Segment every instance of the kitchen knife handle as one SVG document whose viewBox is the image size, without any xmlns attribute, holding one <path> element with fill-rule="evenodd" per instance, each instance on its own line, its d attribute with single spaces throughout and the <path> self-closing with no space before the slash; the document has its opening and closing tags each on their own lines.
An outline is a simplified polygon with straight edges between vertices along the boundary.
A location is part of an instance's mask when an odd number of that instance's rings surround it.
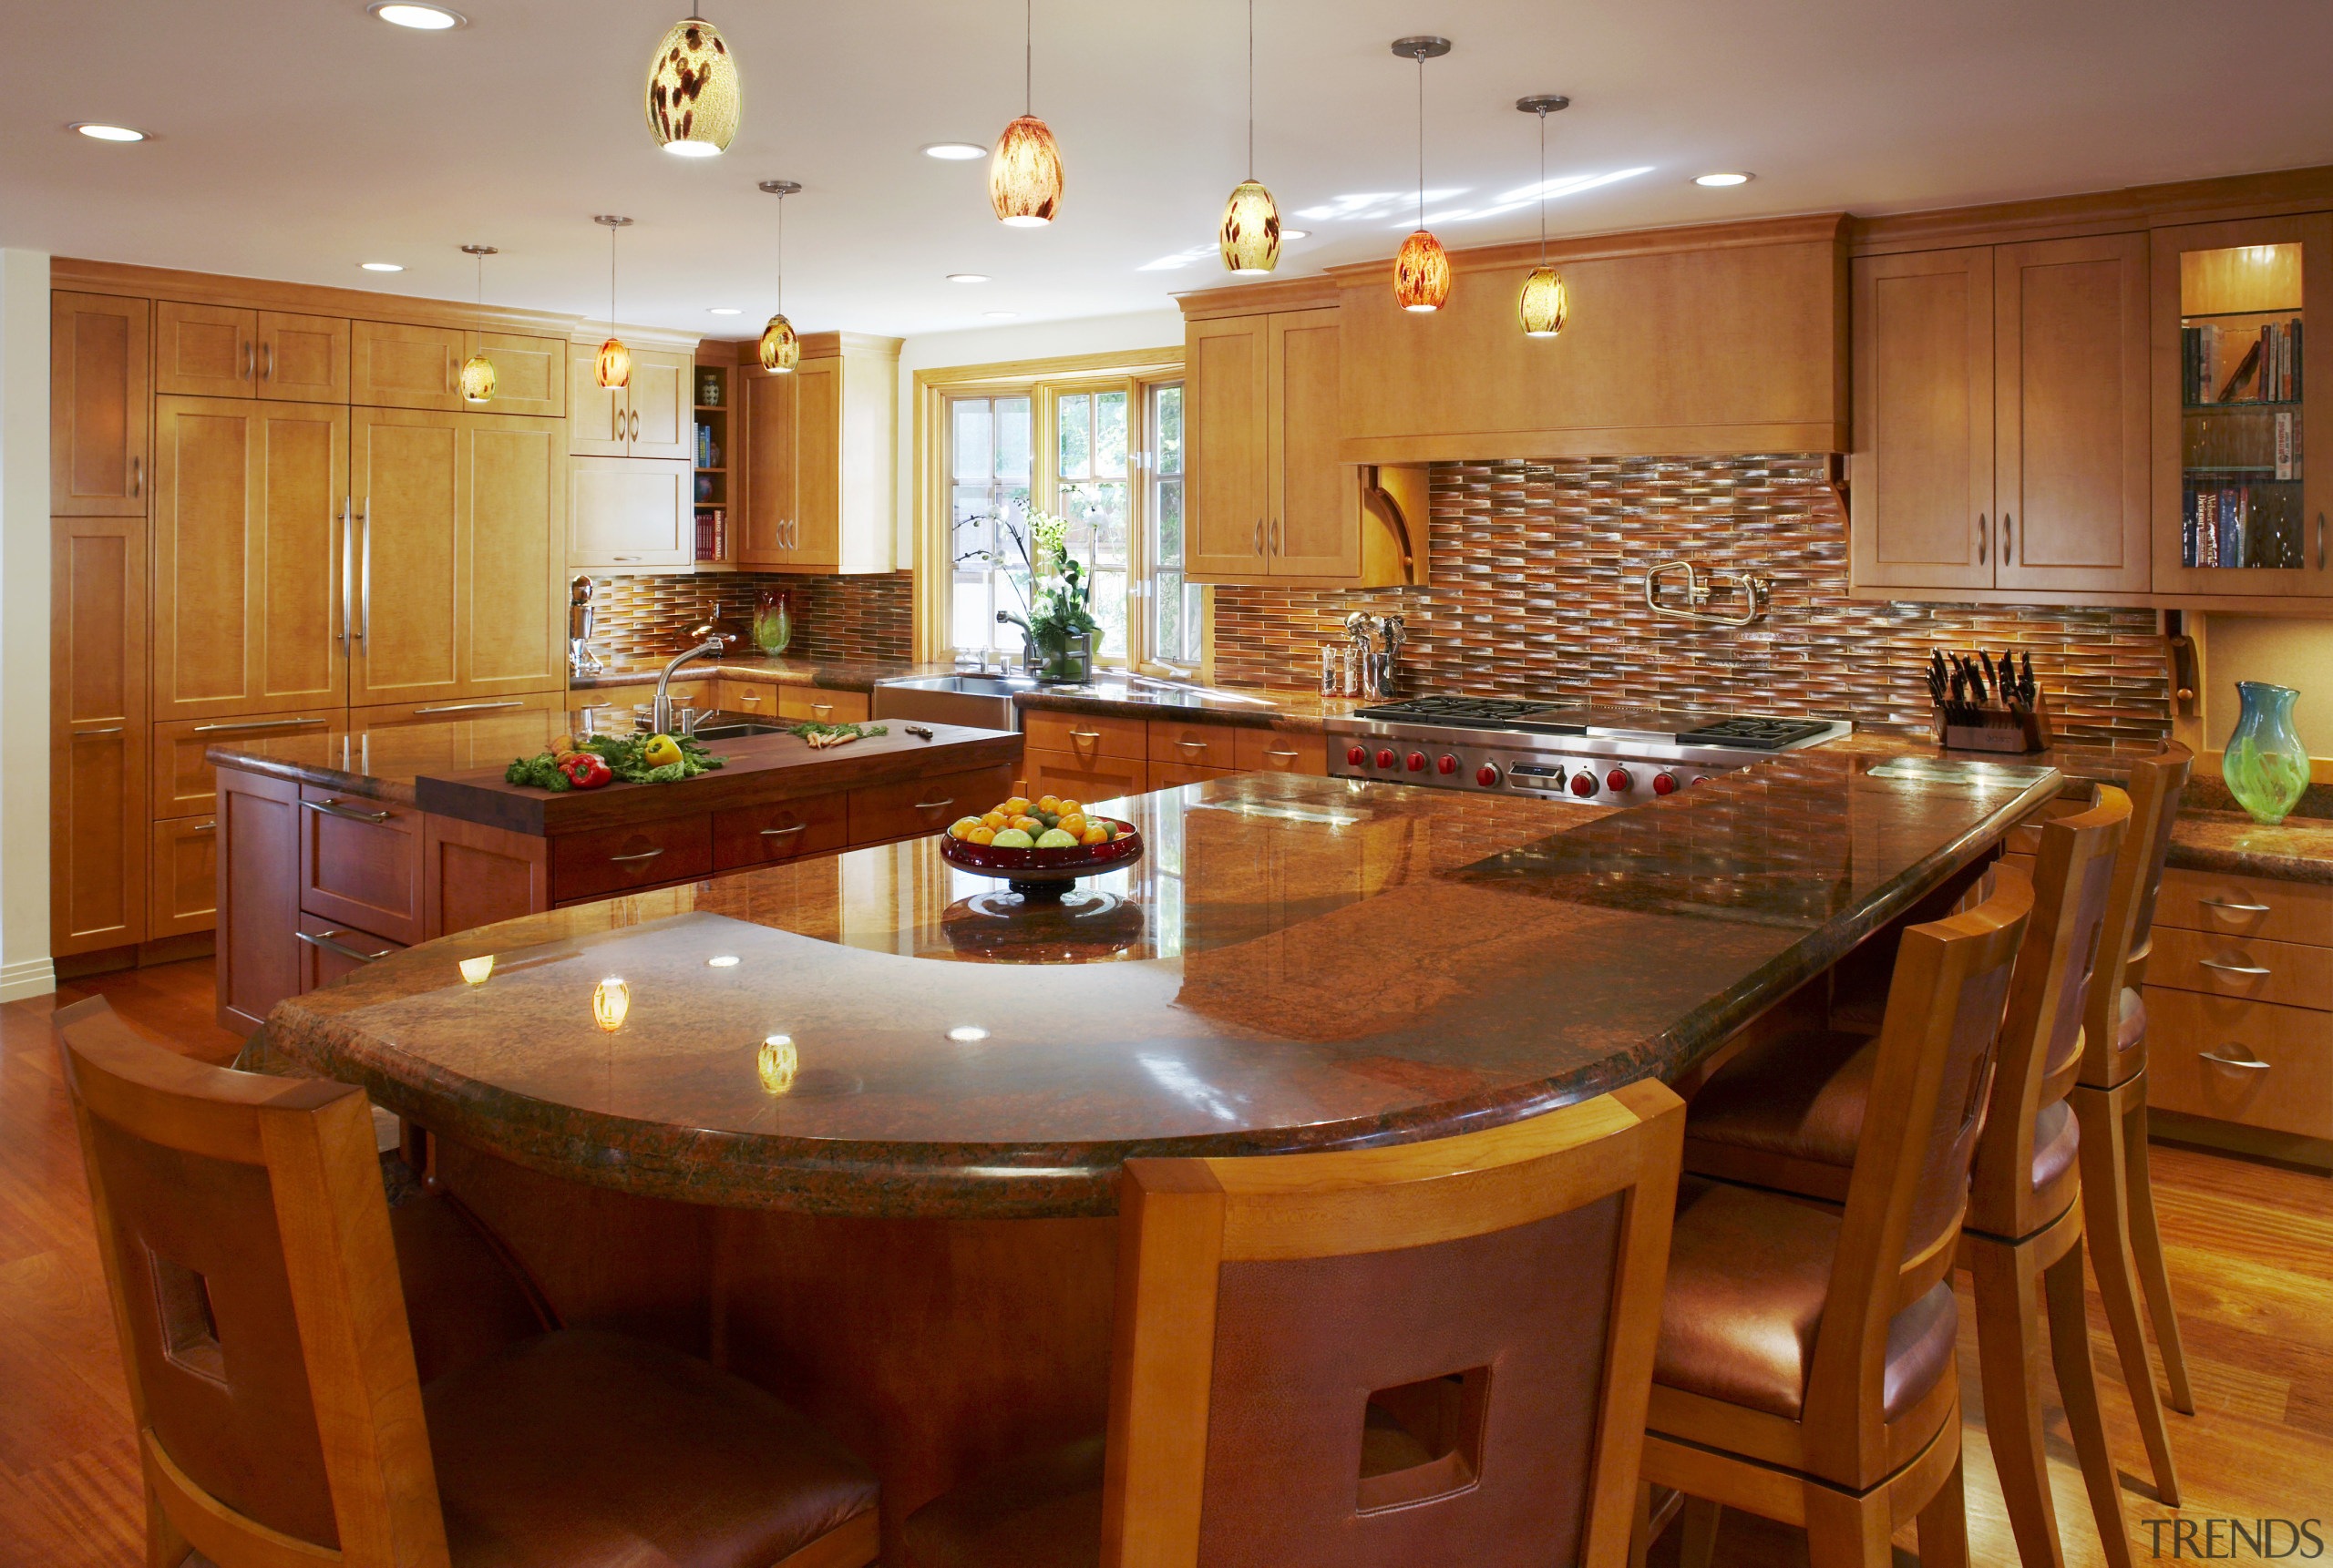
<svg viewBox="0 0 2333 1568">
<path fill-rule="evenodd" d="M 1988 550 L 1989 540 L 1989 529 L 1988 518 L 1980 512 L 1978 530 L 1979 564 L 1988 564 Z"/>
</svg>

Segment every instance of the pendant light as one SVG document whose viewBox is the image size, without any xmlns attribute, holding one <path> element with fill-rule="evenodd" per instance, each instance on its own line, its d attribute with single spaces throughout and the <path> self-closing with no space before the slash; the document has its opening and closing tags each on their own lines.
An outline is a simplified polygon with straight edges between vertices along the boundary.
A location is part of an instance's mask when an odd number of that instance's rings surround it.
<svg viewBox="0 0 2333 1568">
<path fill-rule="evenodd" d="M 782 374 L 793 373 L 798 362 L 801 350 L 797 333 L 783 312 L 783 201 L 786 197 L 799 192 L 803 187 L 797 181 L 776 179 L 761 181 L 758 189 L 779 198 L 777 251 L 777 313 L 769 319 L 758 345 L 759 362 L 766 370 Z"/>
<path fill-rule="evenodd" d="M 720 32 L 693 11 L 691 16 L 671 27 L 653 57 L 645 90 L 647 123 L 658 144 L 673 155 L 708 158 L 724 152 L 737 131 L 741 111 L 741 86 L 735 62 Z"/>
<path fill-rule="evenodd" d="M 1554 337 L 1561 332 L 1567 319 L 1567 290 L 1560 273 L 1547 263 L 1546 209 L 1547 189 L 1546 128 L 1547 114 L 1568 108 L 1569 97 L 1560 95 L 1536 95 L 1516 100 L 1517 110 L 1536 114 L 1539 121 L 1540 176 L 1537 194 L 1539 212 L 1539 262 L 1525 282 L 1517 301 L 1518 320 L 1524 334 L 1530 337 Z"/>
<path fill-rule="evenodd" d="M 633 220 L 627 216 L 595 215 L 594 221 L 608 228 L 611 237 L 611 337 L 600 347 L 595 363 L 595 374 L 598 386 L 612 389 L 625 387 L 628 384 L 631 366 L 631 353 L 616 333 L 616 237 L 621 229 L 631 225 Z"/>
<path fill-rule="evenodd" d="M 485 404 L 490 401 L 497 388 L 498 377 L 496 368 L 484 351 L 481 330 L 480 352 L 470 356 L 462 366 L 459 374 L 459 387 L 466 401 L 474 404 Z M 478 259 L 478 301 L 481 314 L 483 307 L 483 263 L 485 256 L 498 253 L 497 247 L 467 243 L 460 249 Z"/>
<path fill-rule="evenodd" d="M 1394 292 L 1400 307 L 1413 313 L 1437 311 L 1447 298 L 1451 284 L 1450 261 L 1439 242 L 1424 227 L 1423 133 L 1423 61 L 1448 54 L 1452 46 L 1449 39 L 1421 35 L 1397 40 L 1391 46 L 1395 56 L 1413 59 L 1418 64 L 1419 228 L 1404 241 L 1394 262 Z"/>
<path fill-rule="evenodd" d="M 998 220 L 1008 226 L 1034 227 L 1050 223 L 1058 211 L 1064 182 L 1060 153 L 1047 125 L 1033 114 L 1033 0 L 1024 0 L 1024 114 L 1009 124 L 998 140 L 991 160 L 990 185 L 992 208 Z"/>
<path fill-rule="evenodd" d="M 1272 272 L 1279 258 L 1281 235 L 1280 216 L 1269 190 L 1254 178 L 1255 111 L 1254 107 L 1254 0 L 1248 1 L 1249 175 L 1228 197 L 1219 230 L 1219 252 L 1225 268 L 1235 274 L 1260 274 Z"/>
</svg>

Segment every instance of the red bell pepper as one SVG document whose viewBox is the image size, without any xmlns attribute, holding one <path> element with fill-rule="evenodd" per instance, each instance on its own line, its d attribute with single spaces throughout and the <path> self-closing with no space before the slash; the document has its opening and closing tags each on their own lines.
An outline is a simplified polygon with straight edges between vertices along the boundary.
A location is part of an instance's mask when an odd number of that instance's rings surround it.
<svg viewBox="0 0 2333 1568">
<path fill-rule="evenodd" d="M 576 789 L 591 789 L 601 787 L 611 782 L 613 774 L 605 761 L 595 753 L 585 752 L 576 752 L 559 758 L 556 764 Z"/>
</svg>

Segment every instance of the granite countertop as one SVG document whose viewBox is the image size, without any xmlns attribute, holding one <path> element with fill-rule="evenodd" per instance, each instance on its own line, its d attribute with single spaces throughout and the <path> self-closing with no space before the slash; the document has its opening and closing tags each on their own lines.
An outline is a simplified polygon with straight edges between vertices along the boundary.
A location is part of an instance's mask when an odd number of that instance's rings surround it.
<svg viewBox="0 0 2333 1568">
<path fill-rule="evenodd" d="M 1106 716 L 1205 717 L 1208 721 L 1293 733 L 1321 733 L 1324 718 L 1344 716 L 1374 700 L 1330 696 L 1312 691 L 1217 687 L 1203 692 L 1170 690 L 1135 685 L 1103 676 L 1088 686 L 1049 687 L 1015 695 L 1017 707 Z"/>
<path fill-rule="evenodd" d="M 2194 811 L 2184 810 L 2174 830 L 2165 864 L 2187 869 L 2254 876 L 2297 882 L 2333 884 L 2333 819 L 2291 815 L 2276 825 L 2262 825 L 2242 812 Z"/>
<path fill-rule="evenodd" d="M 545 750 L 552 737 L 588 729 L 586 714 L 560 709 L 515 711 L 461 721 L 398 723 L 365 729 L 341 729 L 221 743 L 209 747 L 205 755 L 211 764 L 406 805 L 417 805 L 415 780 L 423 774 L 443 774 L 497 765 Z"/>
<path fill-rule="evenodd" d="M 1133 1154 L 1247 1154 L 1403 1141 L 1519 1119 L 1646 1076 L 1671 1077 L 1970 860 L 2063 784 L 2055 772 L 1974 784 L 1874 778 L 1871 759 L 1806 753 L 1778 758 L 1654 805 L 1621 811 L 1358 781 L 1245 774 L 1114 803 L 1146 840 L 1143 861 L 1088 884 L 1107 897 L 1055 913 L 1007 909 L 998 883 L 948 867 L 929 838 L 539 915 L 428 942 L 276 1008 L 257 1059 L 362 1084 L 378 1103 L 462 1142 L 570 1179 L 687 1201 L 847 1214 L 1019 1217 L 1110 1213 L 1118 1165 Z M 612 1032 L 594 1025 L 593 990 L 611 976 L 626 982 L 630 1009 Z M 759 1063 L 764 1040 L 782 1034 L 798 1053 L 798 1074 L 770 1087 Z M 471 986 L 457 964 L 492 955 L 491 976 Z"/>
<path fill-rule="evenodd" d="M 867 692 L 879 681 L 904 676 L 956 672 L 953 663 L 920 664 L 870 661 L 820 661 L 745 655 L 694 661 L 675 670 L 672 680 L 677 684 L 721 678 L 777 685 L 804 685 L 827 690 Z M 653 684 L 667 660 L 612 665 L 598 675 L 570 675 L 570 691 L 589 691 Z"/>
</svg>

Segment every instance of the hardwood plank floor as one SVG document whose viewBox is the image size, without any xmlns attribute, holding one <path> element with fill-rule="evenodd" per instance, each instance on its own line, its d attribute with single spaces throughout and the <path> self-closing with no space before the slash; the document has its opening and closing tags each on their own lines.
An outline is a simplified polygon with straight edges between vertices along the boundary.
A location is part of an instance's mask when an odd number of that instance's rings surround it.
<svg viewBox="0 0 2333 1568">
<path fill-rule="evenodd" d="M 142 1561 L 142 1500 L 114 1332 L 91 1232 L 78 1150 L 63 1096 L 46 1020 L 53 1007 L 102 991 L 132 1025 L 187 1053 L 217 1062 L 230 1059 L 241 1042 L 212 1021 L 211 962 L 203 959 L 77 982 L 57 998 L 0 1004 L 0 1568 L 136 1568 Z M 2321 1518 L 2333 1513 L 2333 1180 L 2158 1144 L 2153 1154 L 2156 1190 L 2198 1401 L 2196 1416 L 2170 1416 L 2186 1506 L 2174 1512 L 2155 1501 L 2095 1291 L 2091 1296 L 2091 1338 L 2136 1556 L 2173 1556 L 2173 1527 L 2150 1532 L 2149 1520 Z M 1961 1357 L 1972 1558 L 1979 1565 L 2016 1562 L 1985 1437 L 1971 1328 L 1975 1318 L 1963 1276 Z M 2045 1361 L 2052 1487 L 2069 1568 L 2094 1568 L 2103 1558 Z M 1743 1568 L 1792 1568 L 1807 1561 L 1803 1536 L 1729 1512 L 1720 1534 L 1717 1562 Z M 1655 1562 L 1675 1562 L 1674 1530 L 1656 1548 Z M 1908 1560 L 1909 1532 L 1899 1538 L 1898 1561 Z"/>
</svg>

